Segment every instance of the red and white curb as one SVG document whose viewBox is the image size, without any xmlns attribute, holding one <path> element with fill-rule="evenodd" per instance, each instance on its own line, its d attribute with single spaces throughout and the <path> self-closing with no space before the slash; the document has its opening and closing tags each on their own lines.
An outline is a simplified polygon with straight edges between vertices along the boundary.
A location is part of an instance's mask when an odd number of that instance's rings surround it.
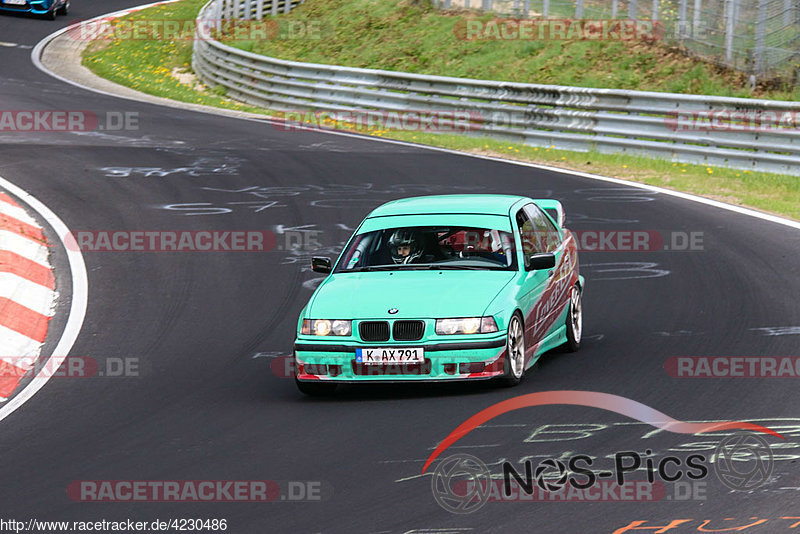
<svg viewBox="0 0 800 534">
<path fill-rule="evenodd" d="M 86 314 L 88 303 L 88 282 L 86 266 L 80 250 L 70 250 L 61 236 L 69 235 L 71 231 L 61 219 L 43 203 L 25 190 L 0 176 L 0 189 L 11 194 L 31 212 L 35 212 L 40 220 L 44 221 L 58 239 L 58 243 L 52 243 L 63 249 L 68 264 L 69 276 L 64 278 L 70 278 L 69 302 L 63 306 L 68 308 L 66 322 L 58 340 L 49 357 L 47 366 L 40 369 L 35 376 L 9 399 L 0 404 L 0 422 L 8 417 L 32 398 L 54 376 L 50 369 L 58 369 L 67 357 L 79 336 Z M 0 354 L 7 354 L 4 346 L 0 344 Z M 36 351 L 41 350 L 40 343 Z M 64 271 L 65 276 L 67 266 Z"/>
<path fill-rule="evenodd" d="M 15 391 L 24 375 L 33 368 L 47 335 L 48 324 L 54 313 L 54 307 L 57 295 L 52 267 L 49 262 L 49 248 L 47 240 L 41 227 L 17 202 L 4 192 L 0 191 L 0 402 L 5 402 Z"/>
</svg>

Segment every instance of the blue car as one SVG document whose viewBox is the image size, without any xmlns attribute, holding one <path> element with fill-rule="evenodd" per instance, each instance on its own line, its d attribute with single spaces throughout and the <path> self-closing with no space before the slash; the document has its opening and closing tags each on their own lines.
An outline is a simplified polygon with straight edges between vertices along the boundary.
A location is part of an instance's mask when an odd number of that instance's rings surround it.
<svg viewBox="0 0 800 534">
<path fill-rule="evenodd" d="M 42 15 L 51 20 L 55 20 L 58 15 L 67 15 L 70 7 L 70 0 L 0 0 L 0 12 L 5 12 L 28 13 L 38 15 Z"/>
</svg>

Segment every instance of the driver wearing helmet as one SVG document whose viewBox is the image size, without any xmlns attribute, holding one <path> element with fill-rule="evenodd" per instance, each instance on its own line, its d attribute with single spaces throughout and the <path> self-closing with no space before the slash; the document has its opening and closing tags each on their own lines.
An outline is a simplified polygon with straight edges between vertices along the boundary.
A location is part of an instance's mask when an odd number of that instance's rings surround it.
<svg viewBox="0 0 800 534">
<path fill-rule="evenodd" d="M 397 264 L 413 263 L 421 256 L 423 252 L 420 241 L 415 232 L 407 229 L 399 229 L 393 233 L 388 242 L 392 259 Z"/>
</svg>

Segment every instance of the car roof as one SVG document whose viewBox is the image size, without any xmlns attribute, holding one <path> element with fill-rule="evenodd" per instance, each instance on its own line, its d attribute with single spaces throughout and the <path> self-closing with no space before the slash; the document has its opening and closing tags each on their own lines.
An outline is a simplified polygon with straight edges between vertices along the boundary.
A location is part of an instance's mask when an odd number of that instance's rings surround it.
<svg viewBox="0 0 800 534">
<path fill-rule="evenodd" d="M 524 200 L 531 201 L 525 197 L 514 195 L 488 194 L 462 194 L 460 195 L 440 195 L 413 197 L 391 201 L 380 206 L 371 212 L 368 217 L 377 217 L 401 215 L 440 214 L 479 214 L 508 216 L 509 211 L 514 204 Z"/>
</svg>

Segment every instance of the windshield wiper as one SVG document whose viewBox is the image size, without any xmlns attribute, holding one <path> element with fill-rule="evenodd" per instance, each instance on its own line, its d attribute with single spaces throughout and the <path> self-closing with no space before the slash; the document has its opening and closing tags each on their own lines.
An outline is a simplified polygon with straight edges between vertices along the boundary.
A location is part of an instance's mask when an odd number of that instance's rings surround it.
<svg viewBox="0 0 800 534">
<path fill-rule="evenodd" d="M 346 270 L 342 272 L 359 272 L 382 271 L 388 271 L 392 270 L 409 268 L 418 269 L 427 269 L 429 264 L 396 264 L 394 265 L 382 265 L 368 266 Z"/>
<path fill-rule="evenodd" d="M 450 264 L 439 264 L 435 263 L 417 264 L 410 264 L 380 265 L 372 266 L 368 266 L 346 270 L 342 272 L 369 272 L 373 271 L 410 270 L 504 270 L 504 268 L 499 266 L 456 265 Z"/>
<path fill-rule="evenodd" d="M 504 270 L 504 267 L 494 266 L 459 265 L 445 264 L 430 264 L 429 269 L 450 270 Z"/>
</svg>

